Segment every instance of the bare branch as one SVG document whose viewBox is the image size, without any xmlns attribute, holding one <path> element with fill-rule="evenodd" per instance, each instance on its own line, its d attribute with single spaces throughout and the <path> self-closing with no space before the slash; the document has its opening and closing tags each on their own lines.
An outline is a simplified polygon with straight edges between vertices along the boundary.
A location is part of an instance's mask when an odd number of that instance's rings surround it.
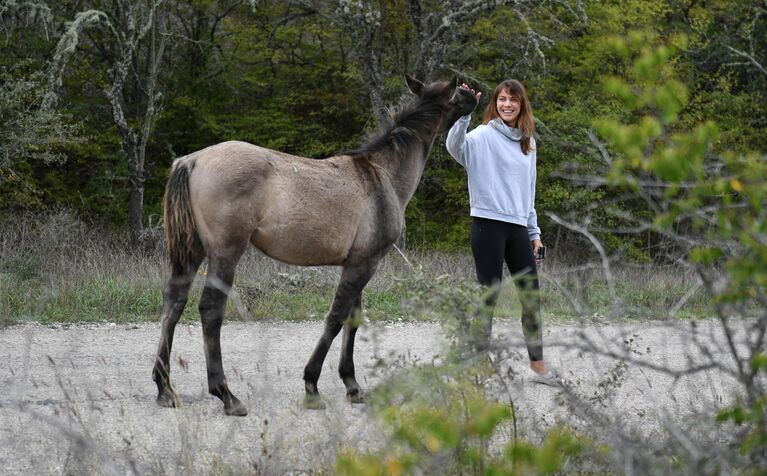
<svg viewBox="0 0 767 476">
<path fill-rule="evenodd" d="M 569 223 L 553 213 L 546 214 L 556 223 L 578 233 L 582 234 L 590 241 L 601 257 L 603 270 L 613 304 L 613 308 L 616 315 L 620 313 L 621 305 L 622 301 L 618 295 L 615 288 L 615 283 L 611 269 L 610 261 L 604 248 L 600 241 L 585 227 Z"/>
<path fill-rule="evenodd" d="M 31 1 L 16 2 L 15 0 L 4 0 L 0 5 L 0 26 L 6 33 L 6 45 L 10 38 L 10 32 L 5 20 L 6 14 L 11 13 L 26 12 L 25 19 L 25 25 L 22 27 L 27 27 L 31 25 L 35 25 L 39 22 L 44 30 L 46 39 L 48 39 L 50 26 L 53 22 L 53 15 L 49 6 L 42 3 Z"/>
<path fill-rule="evenodd" d="M 669 311 L 669 316 L 673 318 L 676 314 L 687 302 L 700 288 L 703 284 L 703 282 L 699 280 L 696 285 L 689 289 L 672 307 Z"/>
<path fill-rule="evenodd" d="M 72 56 L 80 40 L 80 33 L 88 27 L 102 23 L 106 24 L 115 35 L 119 37 L 109 21 L 108 17 L 104 12 L 96 10 L 90 10 L 78 13 L 73 21 L 68 23 L 65 31 L 58 43 L 53 58 L 52 64 L 49 69 L 49 89 L 43 101 L 43 108 L 45 109 L 53 107 L 58 99 L 55 90 L 62 85 L 62 77 L 68 62 Z"/>
<path fill-rule="evenodd" d="M 757 68 L 761 73 L 767 76 L 767 70 L 751 55 L 745 52 L 736 49 L 728 45 L 727 44 L 727 48 L 736 55 L 746 58 L 750 64 Z M 742 64 L 747 64 L 745 63 L 739 63 Z"/>
<path fill-rule="evenodd" d="M 598 149 L 602 158 L 606 165 L 611 166 L 612 164 L 612 159 L 609 153 L 593 132 L 592 130 L 587 131 L 587 135 L 592 144 Z"/>
</svg>

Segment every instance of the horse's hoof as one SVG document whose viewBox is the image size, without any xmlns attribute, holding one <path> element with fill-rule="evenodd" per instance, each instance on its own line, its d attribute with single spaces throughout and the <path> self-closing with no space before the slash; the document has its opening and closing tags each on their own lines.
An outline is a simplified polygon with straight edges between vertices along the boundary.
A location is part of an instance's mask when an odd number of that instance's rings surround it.
<svg viewBox="0 0 767 476">
<path fill-rule="evenodd" d="M 245 416 L 249 413 L 246 408 L 241 401 L 232 395 L 231 395 L 225 400 L 224 410 L 225 414 L 229 416 Z"/>
<path fill-rule="evenodd" d="M 351 391 L 347 392 L 346 397 L 347 401 L 353 404 L 361 404 L 366 402 L 366 398 L 360 389 L 356 389 Z"/>
<path fill-rule="evenodd" d="M 322 400 L 319 394 L 306 394 L 305 396 L 303 405 L 305 409 L 316 410 L 322 410 L 326 408 L 326 406 Z"/>
<path fill-rule="evenodd" d="M 170 390 L 160 391 L 156 401 L 159 406 L 169 408 L 175 408 L 179 406 L 179 402 L 178 398 L 174 392 Z"/>
<path fill-rule="evenodd" d="M 233 405 L 224 409 L 226 415 L 231 416 L 247 416 L 248 412 L 245 406 L 238 402 L 238 405 Z"/>
</svg>

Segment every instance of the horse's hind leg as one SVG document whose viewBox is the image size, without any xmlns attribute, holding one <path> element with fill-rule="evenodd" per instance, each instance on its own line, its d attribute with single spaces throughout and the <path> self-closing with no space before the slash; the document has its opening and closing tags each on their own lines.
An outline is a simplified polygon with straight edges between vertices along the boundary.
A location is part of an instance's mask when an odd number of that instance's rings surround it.
<svg viewBox="0 0 767 476">
<path fill-rule="evenodd" d="M 317 386 L 323 363 L 332 342 L 342 328 L 364 287 L 372 276 L 376 267 L 376 263 L 367 263 L 362 265 L 348 266 L 343 269 L 341 278 L 330 310 L 325 319 L 325 328 L 304 371 L 305 390 L 306 394 L 304 403 L 305 407 L 313 409 L 320 409 L 324 407 L 320 399 Z"/>
<path fill-rule="evenodd" d="M 243 404 L 232 394 L 228 387 L 224 373 L 221 355 L 220 333 L 225 311 L 227 299 L 233 283 L 236 265 L 242 253 L 242 249 L 224 256 L 209 256 L 209 264 L 208 275 L 201 298 L 199 307 L 203 333 L 209 392 L 221 399 L 224 404 L 224 410 L 227 415 L 242 416 L 247 415 L 247 411 Z"/>
<path fill-rule="evenodd" d="M 339 367 L 339 374 L 346 387 L 347 395 L 347 399 L 353 403 L 362 403 L 364 399 L 355 377 L 353 355 L 355 336 L 360 322 L 362 306 L 360 293 L 355 300 L 351 314 L 344 324 L 343 328 L 342 343 Z"/>
<path fill-rule="evenodd" d="M 184 309 L 187 302 L 189 290 L 203 257 L 201 250 L 197 253 L 193 254 L 192 262 L 185 266 L 176 264 L 172 265 L 171 276 L 165 286 L 163 293 L 163 309 L 161 334 L 153 372 L 153 377 L 158 389 L 157 403 L 161 406 L 168 407 L 177 407 L 177 397 L 170 384 L 170 356 L 173 340 L 175 327 Z"/>
</svg>

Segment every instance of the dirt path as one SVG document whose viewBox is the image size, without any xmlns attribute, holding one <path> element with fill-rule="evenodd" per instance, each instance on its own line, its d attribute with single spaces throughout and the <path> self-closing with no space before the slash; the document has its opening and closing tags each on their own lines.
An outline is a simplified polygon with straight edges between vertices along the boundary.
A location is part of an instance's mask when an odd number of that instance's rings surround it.
<svg viewBox="0 0 767 476">
<path fill-rule="evenodd" d="M 154 403 L 156 389 L 150 377 L 159 331 L 158 324 L 130 326 L 114 325 L 79 326 L 66 329 L 29 325 L 0 330 L 0 384 L 0 474 L 97 473 L 199 473 L 256 470 L 271 474 L 296 473 L 329 467 L 340 447 L 375 448 L 383 436 L 368 406 L 345 403 L 343 386 L 336 372 L 339 343 L 334 343 L 320 378 L 320 390 L 328 403 L 325 411 L 302 410 L 302 370 L 321 332 L 320 322 L 292 323 L 269 322 L 225 325 L 222 334 L 224 363 L 231 388 L 250 410 L 247 418 L 225 417 L 220 402 L 207 394 L 200 326 L 181 325 L 177 328 L 172 360 L 172 381 L 184 404 L 180 410 L 161 409 Z M 563 371 L 575 391 L 595 398 L 598 410 L 644 432 L 657 431 L 672 414 L 677 419 L 731 400 L 734 380 L 721 372 L 707 371 L 676 379 L 668 374 L 629 363 L 623 378 L 615 361 L 587 350 L 581 332 L 600 349 L 653 365 L 680 369 L 705 362 L 700 349 L 693 341 L 689 324 L 669 326 L 656 323 L 636 326 L 591 325 L 550 327 L 545 337 L 547 362 Z M 446 342 L 437 323 L 372 324 L 360 330 L 355 358 L 361 383 L 370 390 L 401 362 L 429 362 L 443 351 Z M 576 424 L 569 410 L 557 403 L 557 390 L 515 378 L 510 383 L 522 431 L 534 435 L 560 421 Z M 697 340 L 707 343 L 714 358 L 724 358 L 723 340 L 714 321 L 698 325 Z M 494 334 L 522 351 L 519 323 L 499 320 Z M 599 383 L 617 371 L 624 383 L 603 395 Z M 526 370 L 522 358 L 511 365 L 516 371 Z"/>
</svg>

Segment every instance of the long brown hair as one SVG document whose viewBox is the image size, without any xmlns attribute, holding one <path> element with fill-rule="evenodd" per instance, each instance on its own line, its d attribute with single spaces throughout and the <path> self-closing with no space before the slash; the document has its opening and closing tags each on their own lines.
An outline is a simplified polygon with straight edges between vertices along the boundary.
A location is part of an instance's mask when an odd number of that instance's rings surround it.
<svg viewBox="0 0 767 476">
<path fill-rule="evenodd" d="M 523 137 L 520 143 L 522 152 L 527 155 L 531 148 L 531 142 L 535 129 L 533 117 L 532 108 L 528 99 L 525 88 L 520 81 L 512 79 L 507 79 L 499 84 L 495 89 L 491 99 L 484 111 L 483 120 L 483 124 L 487 124 L 492 120 L 500 117 L 496 106 L 498 97 L 504 90 L 513 97 L 519 98 L 520 102 L 520 111 L 517 120 L 517 127 L 521 130 Z"/>
</svg>

